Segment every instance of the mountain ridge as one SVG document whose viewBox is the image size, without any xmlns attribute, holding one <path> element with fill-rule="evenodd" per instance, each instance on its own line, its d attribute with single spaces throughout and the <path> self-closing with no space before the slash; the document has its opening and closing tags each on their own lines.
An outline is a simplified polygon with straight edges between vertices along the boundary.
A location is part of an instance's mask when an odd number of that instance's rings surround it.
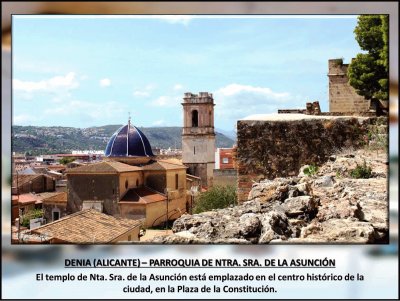
<svg viewBox="0 0 400 301">
<path fill-rule="evenodd" d="M 69 153 L 73 150 L 104 150 L 108 141 L 112 135 L 122 125 L 108 125 L 84 128 L 53 126 L 22 126 L 16 125 L 12 126 L 12 151 L 19 153 L 27 153 L 33 155 L 61 153 Z M 138 127 L 146 136 L 149 140 L 152 148 L 181 148 L 181 139 L 182 127 Z M 232 147 L 235 141 L 216 130 L 216 147 Z"/>
</svg>

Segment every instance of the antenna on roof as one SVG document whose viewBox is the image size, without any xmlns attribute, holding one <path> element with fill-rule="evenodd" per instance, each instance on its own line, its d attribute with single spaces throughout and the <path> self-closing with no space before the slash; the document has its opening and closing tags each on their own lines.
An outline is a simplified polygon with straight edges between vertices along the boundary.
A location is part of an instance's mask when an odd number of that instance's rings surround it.
<svg viewBox="0 0 400 301">
<path fill-rule="evenodd" d="M 130 126 L 131 117 L 130 112 L 128 112 L 128 123 Z"/>
</svg>

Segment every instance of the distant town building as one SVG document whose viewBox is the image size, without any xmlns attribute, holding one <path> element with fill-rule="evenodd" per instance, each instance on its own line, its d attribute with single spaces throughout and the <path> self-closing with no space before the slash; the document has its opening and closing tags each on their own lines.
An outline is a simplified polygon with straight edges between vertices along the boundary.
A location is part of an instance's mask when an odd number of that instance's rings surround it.
<svg viewBox="0 0 400 301">
<path fill-rule="evenodd" d="M 67 193 L 65 192 L 55 192 L 57 193 L 53 193 L 41 194 L 40 196 L 42 199 L 42 208 L 44 212 L 44 216 L 47 222 L 52 222 L 64 217 L 67 215 Z"/>
<path fill-rule="evenodd" d="M 207 92 L 201 92 L 197 95 L 189 92 L 184 94 L 182 106 L 183 106 L 184 123 L 182 135 L 182 163 L 188 166 L 188 173 L 195 176 L 200 177 L 204 186 L 212 186 L 213 182 L 213 171 L 215 163 L 215 143 L 214 120 L 214 102 L 212 94 Z"/>
<path fill-rule="evenodd" d="M 34 209 L 41 209 L 42 207 L 42 200 L 40 196 L 40 195 L 35 194 L 31 193 L 23 193 L 25 194 L 16 195 L 12 195 L 12 206 L 11 215 L 13 223 L 17 218 L 19 218 L 22 216 L 26 213 Z"/>
<path fill-rule="evenodd" d="M 234 149 L 232 148 L 217 148 L 216 152 L 215 153 L 215 169 L 223 169 L 221 170 L 228 169 L 233 169 L 235 168 L 235 164 L 233 154 Z"/>
<path fill-rule="evenodd" d="M 47 175 L 43 174 L 14 174 L 12 184 L 12 194 L 19 194 L 35 192 L 34 193 L 50 192 L 55 191 L 55 180 L 51 177 Z"/>
</svg>

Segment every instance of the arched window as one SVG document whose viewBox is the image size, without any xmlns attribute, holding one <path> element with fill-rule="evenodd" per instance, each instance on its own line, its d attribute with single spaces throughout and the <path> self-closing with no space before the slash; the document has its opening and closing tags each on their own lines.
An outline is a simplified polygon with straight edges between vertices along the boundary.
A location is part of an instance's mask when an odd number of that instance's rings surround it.
<svg viewBox="0 0 400 301">
<path fill-rule="evenodd" d="M 128 180 L 126 180 L 125 183 L 125 187 L 127 190 L 128 186 Z"/>
<path fill-rule="evenodd" d="M 192 113 L 192 127 L 198 127 L 198 112 L 197 110 L 193 110 Z"/>
<path fill-rule="evenodd" d="M 177 191 L 178 187 L 178 183 L 179 185 L 178 178 L 178 174 L 175 174 L 175 188 Z"/>
</svg>

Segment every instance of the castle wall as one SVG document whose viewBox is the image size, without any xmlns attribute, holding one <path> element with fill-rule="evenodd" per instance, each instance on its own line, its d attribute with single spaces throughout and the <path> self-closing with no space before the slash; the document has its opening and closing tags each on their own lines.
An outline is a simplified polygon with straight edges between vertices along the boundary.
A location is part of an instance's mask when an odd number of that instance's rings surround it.
<svg viewBox="0 0 400 301">
<path fill-rule="evenodd" d="M 360 117 L 351 117 L 315 116 L 303 115 L 304 117 L 293 117 L 293 114 L 279 114 L 279 118 L 272 118 L 268 120 L 240 120 L 237 124 L 237 133 L 238 197 L 238 201 L 246 201 L 253 183 L 263 179 L 272 179 L 279 177 L 297 176 L 302 165 L 311 164 L 319 165 L 326 161 L 332 153 L 342 148 L 362 146 L 368 133 L 369 125 L 373 123 L 376 118 Z"/>
<path fill-rule="evenodd" d="M 348 64 L 343 64 L 342 59 L 333 59 L 329 61 L 329 71 L 328 75 L 329 79 L 329 112 L 365 112 L 369 111 L 370 105 L 370 101 L 365 99 L 363 96 L 358 95 L 353 87 L 348 83 L 348 79 L 347 74 Z"/>
</svg>

